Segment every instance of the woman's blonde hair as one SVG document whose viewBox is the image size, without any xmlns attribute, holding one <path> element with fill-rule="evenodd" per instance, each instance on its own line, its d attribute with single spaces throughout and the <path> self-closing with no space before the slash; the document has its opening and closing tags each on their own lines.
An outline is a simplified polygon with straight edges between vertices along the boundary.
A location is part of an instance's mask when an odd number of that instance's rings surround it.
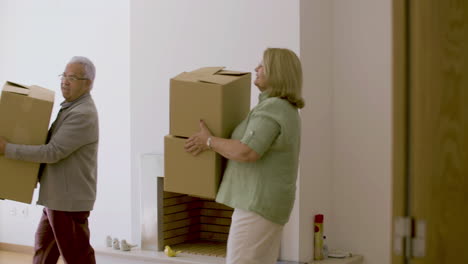
<svg viewBox="0 0 468 264">
<path fill-rule="evenodd" d="M 279 97 L 287 100 L 297 108 L 304 108 L 305 103 L 302 97 L 302 70 L 301 63 L 297 55 L 292 51 L 288 49 L 278 48 L 269 48 L 264 51 L 263 58 L 263 64 L 265 75 L 268 83 L 269 97 Z"/>
</svg>

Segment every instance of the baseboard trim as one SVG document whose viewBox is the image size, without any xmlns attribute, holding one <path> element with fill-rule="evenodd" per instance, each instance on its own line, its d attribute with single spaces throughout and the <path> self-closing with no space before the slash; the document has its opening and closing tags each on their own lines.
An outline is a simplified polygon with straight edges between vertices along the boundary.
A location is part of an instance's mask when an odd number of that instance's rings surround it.
<svg viewBox="0 0 468 264">
<path fill-rule="evenodd" d="M 7 243 L 0 243 L 0 250 L 5 251 L 15 252 L 19 253 L 32 254 L 34 253 L 34 248 L 31 246 L 20 245 Z"/>
</svg>

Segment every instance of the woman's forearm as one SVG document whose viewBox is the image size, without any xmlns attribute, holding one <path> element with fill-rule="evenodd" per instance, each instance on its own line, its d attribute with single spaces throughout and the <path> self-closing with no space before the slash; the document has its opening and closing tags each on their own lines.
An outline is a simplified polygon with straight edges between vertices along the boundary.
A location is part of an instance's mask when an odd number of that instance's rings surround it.
<svg viewBox="0 0 468 264">
<path fill-rule="evenodd" d="M 232 160 L 240 162 L 254 162 L 260 158 L 260 155 L 252 149 L 247 145 L 238 140 L 220 138 L 211 136 L 211 149 L 226 158 Z"/>
</svg>

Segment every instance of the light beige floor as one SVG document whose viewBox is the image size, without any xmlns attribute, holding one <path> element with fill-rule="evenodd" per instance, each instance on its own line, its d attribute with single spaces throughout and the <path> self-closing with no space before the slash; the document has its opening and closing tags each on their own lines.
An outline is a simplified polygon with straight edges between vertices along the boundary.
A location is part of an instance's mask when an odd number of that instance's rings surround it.
<svg viewBox="0 0 468 264">
<path fill-rule="evenodd" d="M 3 264 L 31 264 L 32 262 L 32 255 L 30 254 L 25 253 L 21 253 L 6 251 L 0 251 L 0 263 Z M 63 261 L 60 259 L 57 264 L 63 264 Z"/>
</svg>

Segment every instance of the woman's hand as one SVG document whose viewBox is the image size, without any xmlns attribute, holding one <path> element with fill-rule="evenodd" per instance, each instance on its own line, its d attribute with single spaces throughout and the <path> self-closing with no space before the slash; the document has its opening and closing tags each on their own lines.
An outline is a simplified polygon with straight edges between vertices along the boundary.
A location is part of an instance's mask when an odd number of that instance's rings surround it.
<svg viewBox="0 0 468 264">
<path fill-rule="evenodd" d="M 206 143 L 207 143 L 208 138 L 212 136 L 211 132 L 209 130 L 203 120 L 200 120 L 200 131 L 187 139 L 185 144 L 184 147 L 186 151 L 186 152 L 190 153 L 194 156 L 196 156 L 200 153 L 204 151 L 209 149 L 209 148 Z"/>
<path fill-rule="evenodd" d="M 240 140 L 226 139 L 218 137 L 213 137 L 210 131 L 207 127 L 203 120 L 200 120 L 200 131 L 192 136 L 186 140 L 184 147 L 186 151 L 194 156 L 196 156 L 202 152 L 209 149 L 207 145 L 207 141 L 210 136 L 212 138 L 211 142 L 211 146 L 212 150 L 216 152 L 222 156 L 228 159 L 233 160 L 240 162 L 254 162 L 260 158 L 261 156 L 247 145 L 241 142 Z"/>
</svg>

